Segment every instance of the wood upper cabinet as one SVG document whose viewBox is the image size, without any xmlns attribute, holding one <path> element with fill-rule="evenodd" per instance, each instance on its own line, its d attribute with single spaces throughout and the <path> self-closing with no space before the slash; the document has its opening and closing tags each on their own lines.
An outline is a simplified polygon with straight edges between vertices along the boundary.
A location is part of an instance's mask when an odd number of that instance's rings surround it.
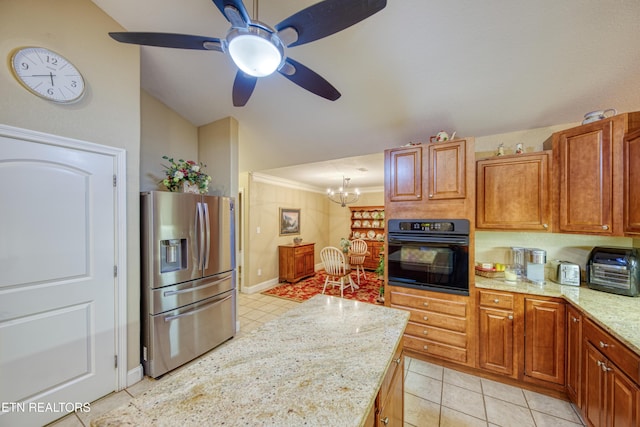
<svg viewBox="0 0 640 427">
<path fill-rule="evenodd" d="M 530 378 L 563 385 L 565 384 L 565 302 L 560 300 L 556 301 L 525 297 L 524 303 L 525 313 L 525 367 L 524 376 Z"/>
<path fill-rule="evenodd" d="M 480 160 L 476 162 L 476 183 L 477 187 L 476 198 L 476 229 L 551 231 L 551 205 L 550 201 L 551 181 L 550 169 L 551 157 L 551 151 L 544 151 L 517 155 L 512 155 Z"/>
<path fill-rule="evenodd" d="M 582 378 L 581 374 L 582 360 L 582 331 L 583 317 L 580 311 L 571 305 L 567 305 L 566 314 L 567 312 L 566 329 L 566 343 L 567 347 L 566 356 L 566 388 L 568 397 L 580 408 L 582 404 L 581 395 L 581 384 Z"/>
<path fill-rule="evenodd" d="M 443 143 L 428 144 L 428 200 L 455 199 L 464 199 L 466 196 L 466 140 L 462 139 Z"/>
<path fill-rule="evenodd" d="M 385 153 L 387 167 L 385 172 L 386 180 L 386 187 L 388 194 L 389 201 L 395 202 L 402 201 L 418 201 L 422 200 L 422 146 L 412 146 L 410 147 L 403 147 L 387 150 Z"/>
<path fill-rule="evenodd" d="M 640 234 L 640 129 L 626 135 L 624 139 L 624 230 L 625 234 Z"/>
<path fill-rule="evenodd" d="M 623 219 L 624 191 L 624 158 L 623 139 L 625 134 L 640 128 L 640 112 L 621 114 L 599 121 L 558 132 L 553 134 L 554 170 L 554 197 L 555 207 L 554 229 L 558 232 L 620 236 L 624 234 Z M 638 161 L 634 159 L 630 165 Z M 632 186 L 630 191 L 636 191 Z M 636 220 L 630 217 L 631 222 Z"/>
</svg>

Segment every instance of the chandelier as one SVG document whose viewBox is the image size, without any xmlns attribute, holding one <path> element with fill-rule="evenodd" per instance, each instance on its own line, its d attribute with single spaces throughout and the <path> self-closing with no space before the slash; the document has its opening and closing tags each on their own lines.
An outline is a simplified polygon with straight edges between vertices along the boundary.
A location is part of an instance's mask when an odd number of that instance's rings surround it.
<svg viewBox="0 0 640 427">
<path fill-rule="evenodd" d="M 327 191 L 327 196 L 331 201 L 340 204 L 343 208 L 348 204 L 356 202 L 359 199 L 360 193 L 358 189 L 355 189 L 354 192 L 349 192 L 348 188 L 350 183 L 350 178 L 345 178 L 343 175 L 343 181 L 342 186 L 336 191 L 329 189 Z"/>
</svg>

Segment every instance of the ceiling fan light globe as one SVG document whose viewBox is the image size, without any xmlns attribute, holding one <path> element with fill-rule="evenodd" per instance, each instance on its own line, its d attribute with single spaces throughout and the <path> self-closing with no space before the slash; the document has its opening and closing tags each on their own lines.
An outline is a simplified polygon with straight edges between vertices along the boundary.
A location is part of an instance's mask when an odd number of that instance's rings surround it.
<svg viewBox="0 0 640 427">
<path fill-rule="evenodd" d="M 245 73 L 255 77 L 262 77 L 267 76 L 276 71 L 282 62 L 283 52 L 281 48 L 272 42 L 269 33 L 265 35 L 260 31 L 256 32 L 231 34 L 227 37 L 228 49 L 229 54 L 236 65 Z"/>
</svg>

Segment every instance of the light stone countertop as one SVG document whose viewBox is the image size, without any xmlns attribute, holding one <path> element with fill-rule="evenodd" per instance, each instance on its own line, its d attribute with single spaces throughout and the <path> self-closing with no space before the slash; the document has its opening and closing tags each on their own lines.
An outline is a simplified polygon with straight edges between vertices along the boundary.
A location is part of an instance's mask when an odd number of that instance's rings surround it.
<svg viewBox="0 0 640 427">
<path fill-rule="evenodd" d="M 560 285 L 548 280 L 543 286 L 523 281 L 519 281 L 515 284 L 506 283 L 503 278 L 487 278 L 480 276 L 475 276 L 475 289 L 489 289 L 546 296 L 563 298 L 579 308 L 598 324 L 629 347 L 634 352 L 640 355 L 640 297 L 628 297 L 590 289 L 583 283 L 580 287 L 574 286 Z"/>
<path fill-rule="evenodd" d="M 410 312 L 324 295 L 317 295 L 257 329 L 227 343 L 206 355 L 197 362 L 161 380 L 149 390 L 129 403 L 93 420 L 91 426 L 194 426 L 209 425 L 244 426 L 362 426 L 373 405 L 384 376 L 392 361 L 396 347 L 400 345 Z"/>
</svg>

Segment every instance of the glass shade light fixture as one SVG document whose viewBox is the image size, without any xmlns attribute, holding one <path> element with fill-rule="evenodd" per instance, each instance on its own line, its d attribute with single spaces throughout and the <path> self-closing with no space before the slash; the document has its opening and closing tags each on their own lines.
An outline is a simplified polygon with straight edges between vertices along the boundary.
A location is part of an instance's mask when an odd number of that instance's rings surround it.
<svg viewBox="0 0 640 427">
<path fill-rule="evenodd" d="M 356 202 L 359 198 L 360 194 L 359 190 L 356 188 L 353 192 L 349 192 L 350 178 L 345 178 L 343 175 L 343 181 L 342 186 L 336 192 L 329 188 L 327 191 L 327 196 L 331 201 L 340 204 L 343 208 L 348 204 Z"/>
<path fill-rule="evenodd" d="M 225 47 L 237 67 L 245 73 L 251 76 L 258 77 L 262 77 L 270 75 L 278 69 L 282 63 L 284 52 L 283 43 L 273 30 L 270 29 L 264 24 L 254 21 L 248 27 L 244 28 L 232 27 L 226 36 Z"/>
</svg>

